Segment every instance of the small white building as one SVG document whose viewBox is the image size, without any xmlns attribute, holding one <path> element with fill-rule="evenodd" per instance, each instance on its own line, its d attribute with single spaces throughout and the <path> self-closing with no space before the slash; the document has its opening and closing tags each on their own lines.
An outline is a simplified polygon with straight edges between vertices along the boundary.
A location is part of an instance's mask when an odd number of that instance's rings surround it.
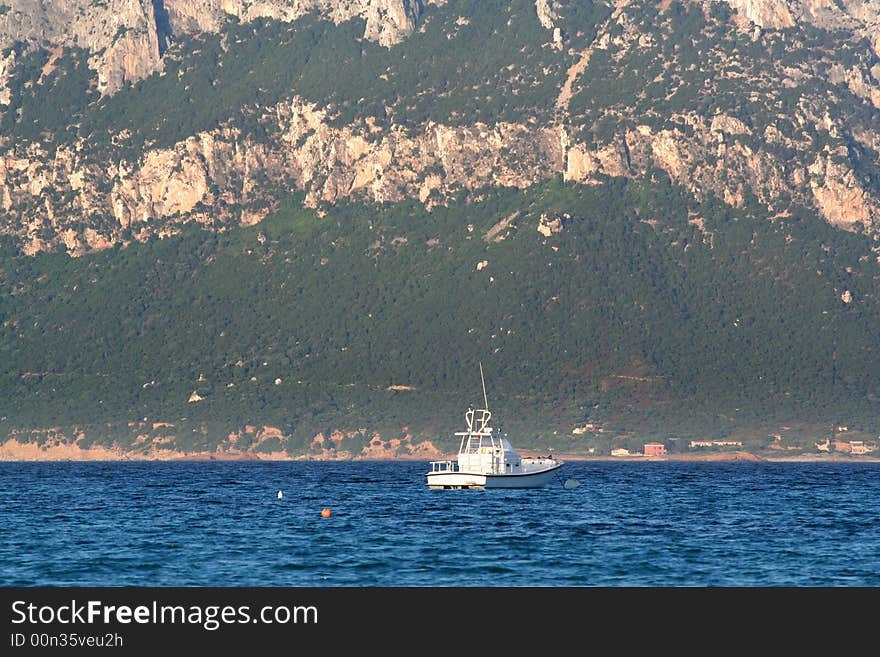
<svg viewBox="0 0 880 657">
<path fill-rule="evenodd" d="M 591 431 L 595 431 L 596 425 L 592 423 L 588 423 L 582 426 L 573 428 L 572 434 L 576 435 L 580 435 Z"/>
<path fill-rule="evenodd" d="M 691 448 L 714 447 L 729 447 L 733 446 L 740 447 L 743 445 L 742 441 L 726 440 L 693 440 L 689 442 Z"/>
<path fill-rule="evenodd" d="M 877 446 L 870 444 L 866 444 L 862 441 L 850 441 L 851 453 L 855 455 L 867 454 L 875 450 Z"/>
</svg>

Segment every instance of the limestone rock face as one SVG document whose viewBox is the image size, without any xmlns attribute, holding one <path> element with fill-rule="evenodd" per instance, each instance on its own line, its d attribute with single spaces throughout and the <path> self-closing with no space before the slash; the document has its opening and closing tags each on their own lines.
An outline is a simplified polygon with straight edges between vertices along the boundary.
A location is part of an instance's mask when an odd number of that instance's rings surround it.
<svg viewBox="0 0 880 657">
<path fill-rule="evenodd" d="M 270 18 L 283 21 L 292 21 L 314 11 L 337 23 L 360 17 L 366 21 L 365 38 L 389 46 L 400 42 L 412 33 L 423 10 L 423 0 L 189 0 L 164 0 L 172 27 L 182 33 L 215 32 L 231 17 L 244 21 L 249 21 L 259 18 Z"/>
<path fill-rule="evenodd" d="M 796 24 L 792 14 L 789 0 L 728 0 L 728 3 L 742 15 L 761 27 L 780 28 L 792 27 Z"/>
<path fill-rule="evenodd" d="M 866 226 L 871 224 L 872 209 L 876 212 L 876 205 L 861 186 L 851 170 L 829 157 L 819 156 L 809 168 L 810 178 L 810 188 L 820 211 L 829 223 L 843 227 L 847 227 L 859 222 Z"/>
<path fill-rule="evenodd" d="M 552 0 L 536 0 L 535 3 L 536 11 L 539 21 L 544 28 L 551 30 L 555 28 L 555 21 L 557 17 L 552 7 Z"/>
<path fill-rule="evenodd" d="M 670 129 L 656 131 L 647 126 L 639 126 L 623 135 L 620 146 L 609 144 L 597 148 L 575 143 L 567 150 L 564 175 L 567 180 L 585 183 L 598 180 L 599 175 L 637 176 L 654 166 L 662 169 L 676 182 L 686 187 L 695 197 L 700 198 L 712 192 L 734 207 L 743 205 L 746 192 L 751 192 L 768 207 L 785 207 L 792 202 L 817 209 L 828 222 L 843 228 L 851 228 L 859 223 L 867 227 L 875 224 L 880 216 L 880 199 L 864 187 L 846 161 L 844 152 L 818 157 L 811 165 L 802 169 L 796 163 L 782 160 L 772 153 L 734 140 L 724 141 L 724 135 L 749 133 L 749 129 L 737 120 L 730 121 L 716 116 L 708 126 L 697 117 L 689 117 L 689 131 Z"/>
<path fill-rule="evenodd" d="M 540 218 L 539 223 L 537 227 L 537 231 L 546 237 L 550 237 L 555 234 L 560 233 L 565 226 L 561 217 L 550 217 L 545 213 L 543 213 Z"/>
<path fill-rule="evenodd" d="M 800 23 L 808 23 L 822 28 L 851 30 L 870 42 L 876 55 L 880 41 L 880 1 L 876 0 L 725 0 L 743 18 L 762 28 L 782 29 L 792 27 Z"/>
<path fill-rule="evenodd" d="M 368 3 L 362 15 L 366 18 L 365 38 L 379 43 L 385 46 L 391 46 L 401 41 L 410 35 L 414 30 L 423 6 L 419 0 L 375 0 Z"/>
<path fill-rule="evenodd" d="M 56 2 L 42 2 L 38 0 L 16 0 L 9 11 L 0 16 L 0 51 L 17 42 L 22 42 L 31 47 L 77 46 L 91 53 L 90 65 L 98 72 L 99 89 L 104 93 L 113 93 L 127 81 L 137 80 L 157 69 L 160 63 L 159 46 L 152 0 L 106 0 L 99 4 L 92 0 L 63 0 Z M 6 78 L 0 65 L 0 91 L 6 87 Z"/>
<path fill-rule="evenodd" d="M 412 33 L 423 10 L 423 0 L 155 0 L 56 0 L 52 2 L 37 0 L 15 0 L 11 8 L 0 16 L 0 51 L 4 51 L 15 42 L 23 42 L 31 48 L 80 47 L 91 53 L 90 65 L 98 74 L 98 86 L 102 94 L 113 94 L 127 82 L 137 81 L 162 68 L 162 52 L 175 35 L 218 31 L 230 18 L 247 21 L 265 17 L 289 22 L 313 11 L 337 23 L 360 17 L 366 21 L 365 38 L 390 46 L 400 42 Z M 8 62 L 0 58 L 0 104 L 7 93 Z"/>
<path fill-rule="evenodd" d="M 558 175 L 573 183 L 600 184 L 609 177 L 641 177 L 661 170 L 699 199 L 713 195 L 736 207 L 754 197 L 773 213 L 784 213 L 792 204 L 812 208 L 837 227 L 877 231 L 880 226 L 880 191 L 865 173 L 880 156 L 880 135 L 873 112 L 880 109 L 880 63 L 851 55 L 837 60 L 829 49 L 814 62 L 790 62 L 762 73 L 778 88 L 804 91 L 788 106 L 769 102 L 758 114 L 745 103 L 708 109 L 651 109 L 643 116 L 632 114 L 626 103 L 602 109 L 606 129 L 599 131 L 578 114 L 577 94 L 589 86 L 595 60 L 655 57 L 660 36 L 640 28 L 635 18 L 644 8 L 634 0 L 620 0 L 589 43 L 565 30 L 567 3 L 535 0 L 533 18 L 549 31 L 544 48 L 564 66 L 558 93 L 547 95 L 554 112 L 486 124 L 459 118 L 415 124 L 362 116 L 344 125 L 332 109 L 294 94 L 270 106 L 248 105 L 260 128 L 255 131 L 233 117 L 167 147 L 139 146 L 135 152 L 111 145 L 99 155 L 82 139 L 53 144 L 0 137 L 0 234 L 13 235 L 25 254 L 57 249 L 76 255 L 129 240 L 173 233 L 189 221 L 217 227 L 257 223 L 269 212 L 279 190 L 300 189 L 308 206 L 317 208 L 350 197 L 376 202 L 417 199 L 429 209 L 448 202 L 456 193 L 489 185 L 523 188 Z M 365 37 L 391 48 L 416 30 L 428 4 L 443 7 L 442 0 L 0 0 L 0 87 L 0 114 L 11 93 L 2 84 L 26 48 L 52 48 L 53 55 L 73 46 L 88 50 L 99 90 L 106 95 L 163 67 L 163 49 L 181 35 L 217 31 L 230 20 L 252 21 L 262 17 L 291 22 L 311 10 L 330 21 L 362 20 Z M 801 23 L 844 29 L 862 51 L 880 46 L 880 0 L 726 0 L 736 10 L 732 27 L 755 42 L 766 30 L 781 30 L 794 39 Z M 736 84 L 749 68 L 733 57 L 720 64 L 728 84 Z M 848 122 L 834 107 L 861 105 L 857 120 Z M 671 66 L 655 79 L 666 93 L 665 78 L 682 75 Z M 755 101 L 761 101 L 760 79 L 746 79 Z M 821 76 L 823 96 L 809 94 L 813 82 Z M 715 0 L 700 0 L 707 13 Z"/>
<path fill-rule="evenodd" d="M 254 224 L 271 209 L 261 202 L 266 180 L 306 191 L 306 204 L 313 207 L 352 196 L 379 202 L 418 198 L 429 207 L 443 202 L 457 190 L 492 185 L 525 188 L 562 170 L 564 155 L 557 130 L 510 123 L 452 126 L 430 123 L 416 133 L 397 127 L 375 134 L 367 126 L 332 126 L 323 110 L 296 97 L 269 109 L 264 118 L 275 120 L 270 141 L 258 141 L 237 129 L 227 127 L 199 133 L 168 148 L 148 150 L 137 162 L 119 161 L 108 167 L 82 160 L 72 148 L 60 148 L 51 153 L 43 147 L 13 148 L 0 153 L 0 204 L 23 220 L 1 230 L 20 236 L 32 253 L 52 247 L 41 235 L 67 230 L 65 241 L 54 245 L 77 255 L 100 241 L 92 234 L 90 243 L 80 226 L 98 229 L 102 216 L 113 216 L 115 225 L 103 227 L 102 239 L 108 245 L 129 237 L 137 239 L 174 232 L 180 224 L 193 221 L 209 225 Z"/>
<path fill-rule="evenodd" d="M 58 248 L 77 254 L 124 240 L 174 233 L 181 224 L 194 221 L 209 225 L 254 224 L 272 209 L 265 202 L 266 182 L 305 191 L 305 203 L 312 208 L 353 196 L 378 203 L 416 197 L 428 208 L 447 202 L 455 192 L 490 185 L 524 188 L 559 174 L 572 183 L 597 184 L 605 177 L 636 177 L 658 167 L 700 199 L 712 192 L 732 206 L 742 206 L 749 191 L 768 207 L 782 210 L 792 203 L 816 208 L 827 221 L 842 228 L 873 227 L 880 216 L 880 199 L 858 179 L 842 151 L 819 155 L 806 167 L 740 140 L 753 132 L 739 119 L 721 114 L 707 120 L 695 115 L 676 117 L 682 128 L 655 129 L 641 124 L 601 144 L 573 143 L 563 129 L 526 122 L 453 126 L 431 122 L 416 130 L 395 126 L 383 129 L 361 123 L 342 126 L 332 123 L 323 109 L 298 97 L 267 109 L 262 122 L 270 128 L 268 142 L 229 126 L 201 132 L 168 148 L 147 150 L 137 161 L 96 162 L 75 147 L 62 146 L 53 151 L 35 144 L 16 144 L 0 152 L 0 208 L 18 220 L 0 229 L 19 238 L 28 253 Z M 763 139 L 770 145 L 797 146 L 791 139 L 768 129 Z M 873 150 L 880 144 L 878 135 L 862 133 L 857 138 Z"/>
<path fill-rule="evenodd" d="M 876 108 L 880 108 L 880 87 L 877 83 L 877 80 L 872 80 L 865 76 L 858 68 L 845 68 L 839 64 L 835 64 L 830 67 L 829 74 L 829 79 L 838 84 L 844 85 L 857 96 L 868 101 Z"/>
</svg>

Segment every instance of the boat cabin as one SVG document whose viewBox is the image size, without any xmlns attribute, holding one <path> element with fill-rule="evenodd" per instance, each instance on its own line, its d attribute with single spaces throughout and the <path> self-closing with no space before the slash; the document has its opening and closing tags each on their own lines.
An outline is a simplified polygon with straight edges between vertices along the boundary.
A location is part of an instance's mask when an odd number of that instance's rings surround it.
<svg viewBox="0 0 880 657">
<path fill-rule="evenodd" d="M 495 435 L 494 430 L 489 424 L 491 413 L 488 409 L 479 409 L 469 408 L 465 415 L 468 430 L 454 433 L 461 438 L 457 463 L 450 461 L 431 461 L 432 472 L 472 472 L 484 474 L 515 474 L 524 472 L 522 459 L 516 451 L 505 438 Z"/>
</svg>

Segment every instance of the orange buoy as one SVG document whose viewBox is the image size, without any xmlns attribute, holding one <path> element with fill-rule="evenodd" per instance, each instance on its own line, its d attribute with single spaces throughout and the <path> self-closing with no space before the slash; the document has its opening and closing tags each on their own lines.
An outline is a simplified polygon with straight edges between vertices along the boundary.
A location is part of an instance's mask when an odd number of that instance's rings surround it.
<svg viewBox="0 0 880 657">
<path fill-rule="evenodd" d="M 330 509 L 328 508 L 323 508 L 321 512 L 321 517 L 323 518 L 327 518 L 331 517 L 332 513 Z"/>
</svg>

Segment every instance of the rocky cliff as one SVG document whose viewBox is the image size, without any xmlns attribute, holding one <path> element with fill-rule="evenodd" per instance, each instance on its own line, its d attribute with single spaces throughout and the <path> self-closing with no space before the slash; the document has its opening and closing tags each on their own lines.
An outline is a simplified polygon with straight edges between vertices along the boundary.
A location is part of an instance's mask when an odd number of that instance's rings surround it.
<svg viewBox="0 0 880 657">
<path fill-rule="evenodd" d="M 217 31 L 230 20 L 251 21 L 260 17 L 290 22 L 315 11 L 335 23 L 358 17 L 366 22 L 364 37 L 388 46 L 398 43 L 413 31 L 422 9 L 422 0 L 257 0 L 253 2 L 240 0 L 70 0 L 48 3 L 37 0 L 17 0 L 0 15 L 0 50 L 5 50 L 17 43 L 25 44 L 26 48 L 72 46 L 83 48 L 90 53 L 90 65 L 96 71 L 100 92 L 111 95 L 128 82 L 135 82 L 160 69 L 164 52 L 176 36 Z M 0 66 L 0 91 L 7 85 L 4 74 L 12 63 L 7 57 Z"/>
<path fill-rule="evenodd" d="M 416 197 L 428 206 L 445 201 L 454 191 L 492 185 L 524 187 L 564 170 L 564 135 L 554 128 L 535 129 L 521 124 L 454 126 L 427 124 L 418 134 L 396 127 L 388 131 L 362 126 L 333 127 L 326 120 L 326 112 L 298 98 L 274 107 L 263 117 L 271 132 L 270 140 L 259 140 L 237 128 L 225 127 L 195 135 L 169 148 L 150 150 L 133 165 L 123 161 L 105 167 L 89 161 L 67 146 L 50 152 L 31 144 L 27 152 L 8 151 L 0 157 L 0 202 L 6 211 L 26 219 L 14 232 L 25 238 L 23 250 L 30 255 L 52 247 L 57 236 L 72 255 L 107 246 L 127 238 L 142 239 L 151 234 L 173 232 L 179 224 L 195 221 L 208 225 L 257 223 L 270 208 L 264 202 L 267 184 L 306 190 L 306 204 L 312 207 L 354 195 L 378 203 Z M 108 215 L 114 219 L 108 223 L 100 220 Z"/>
<path fill-rule="evenodd" d="M 0 49 L 5 52 L 6 67 L 0 67 L 0 90 L 5 89 L 8 79 L 3 73 L 8 73 L 16 55 L 29 49 L 77 46 L 91 53 L 90 64 L 97 74 L 98 85 L 102 92 L 111 93 L 119 89 L 124 83 L 139 80 L 159 68 L 161 64 L 154 6 L 162 3 L 154 3 L 149 0 L 110 0 L 100 3 L 89 0 L 69 0 L 62 2 L 45 3 L 37 0 L 16 0 L 0 17 Z M 8 51 L 16 44 L 22 44 L 17 53 Z"/>
<path fill-rule="evenodd" d="M 851 30 L 862 36 L 866 36 L 873 41 L 878 33 L 880 4 L 875 0 L 725 0 L 741 16 L 759 27 L 778 29 L 790 28 L 799 24 L 808 23 L 821 28 Z"/>
<path fill-rule="evenodd" d="M 45 429 L 26 431 L 13 431 L 0 445 L 0 461 L 94 461 L 141 460 L 158 461 L 181 460 L 302 460 L 319 461 L 342 460 L 428 460 L 441 458 L 446 455 L 429 440 L 414 441 L 412 435 L 385 439 L 377 434 L 368 435 L 364 430 L 330 432 L 327 436 L 317 433 L 303 453 L 290 453 L 287 449 L 290 437 L 277 427 L 248 425 L 228 435 L 210 448 L 195 449 L 181 445 L 180 429 L 170 422 L 130 422 L 124 431 L 127 440 L 106 445 L 91 442 L 87 431 L 79 427 Z"/>
<path fill-rule="evenodd" d="M 412 99 L 387 97 L 385 117 L 366 113 L 346 121 L 324 100 L 290 91 L 284 101 L 245 108 L 256 120 L 243 122 L 236 116 L 161 148 L 148 142 L 133 154 L 122 130 L 109 148 L 97 149 L 89 138 L 30 140 L 0 137 L 0 232 L 13 236 L 25 254 L 60 248 L 76 255 L 123 241 L 172 232 L 187 221 L 211 225 L 254 224 L 270 211 L 278 193 L 292 188 L 304 191 L 307 205 L 314 207 L 351 196 L 377 202 L 414 198 L 430 207 L 447 202 L 456 193 L 489 185 L 524 187 L 557 175 L 575 183 L 596 184 L 609 177 L 641 177 L 660 170 L 700 199 L 712 194 L 734 207 L 757 201 L 769 215 L 789 213 L 795 205 L 816 209 L 828 222 L 844 228 L 874 230 L 880 216 L 880 188 L 872 168 L 880 155 L 880 130 L 876 129 L 880 99 L 880 65 L 876 60 L 880 2 L 813 0 L 727 0 L 734 14 L 718 13 L 717 3 L 647 3 L 619 1 L 608 7 L 589 33 L 578 21 L 576 4 L 538 0 L 528 5 L 531 21 L 542 30 L 543 71 L 518 68 L 496 71 L 486 85 L 562 71 L 556 96 L 511 120 L 480 122 L 450 112 L 448 120 L 404 121 Z M 295 21 L 311 11 L 337 24 L 356 18 L 364 22 L 363 37 L 399 53 L 402 60 L 420 56 L 406 41 L 420 23 L 422 32 L 443 30 L 452 50 L 457 29 L 480 28 L 461 12 L 468 4 L 409 0 L 199 0 L 193 3 L 174 0 L 74 0 L 50 4 L 22 0 L 0 14 L 0 91 L 28 48 L 55 48 L 45 61 L 39 84 L 68 46 L 87 50 L 98 90 L 105 97 L 159 70 L 179 36 L 222 31 L 229 20 Z M 429 90 L 441 100 L 455 80 L 440 80 Z M 648 87 L 622 93 L 640 75 Z M 10 88 L 0 94 L 9 106 Z M 27 84 L 13 93 L 30 93 Z"/>
</svg>

